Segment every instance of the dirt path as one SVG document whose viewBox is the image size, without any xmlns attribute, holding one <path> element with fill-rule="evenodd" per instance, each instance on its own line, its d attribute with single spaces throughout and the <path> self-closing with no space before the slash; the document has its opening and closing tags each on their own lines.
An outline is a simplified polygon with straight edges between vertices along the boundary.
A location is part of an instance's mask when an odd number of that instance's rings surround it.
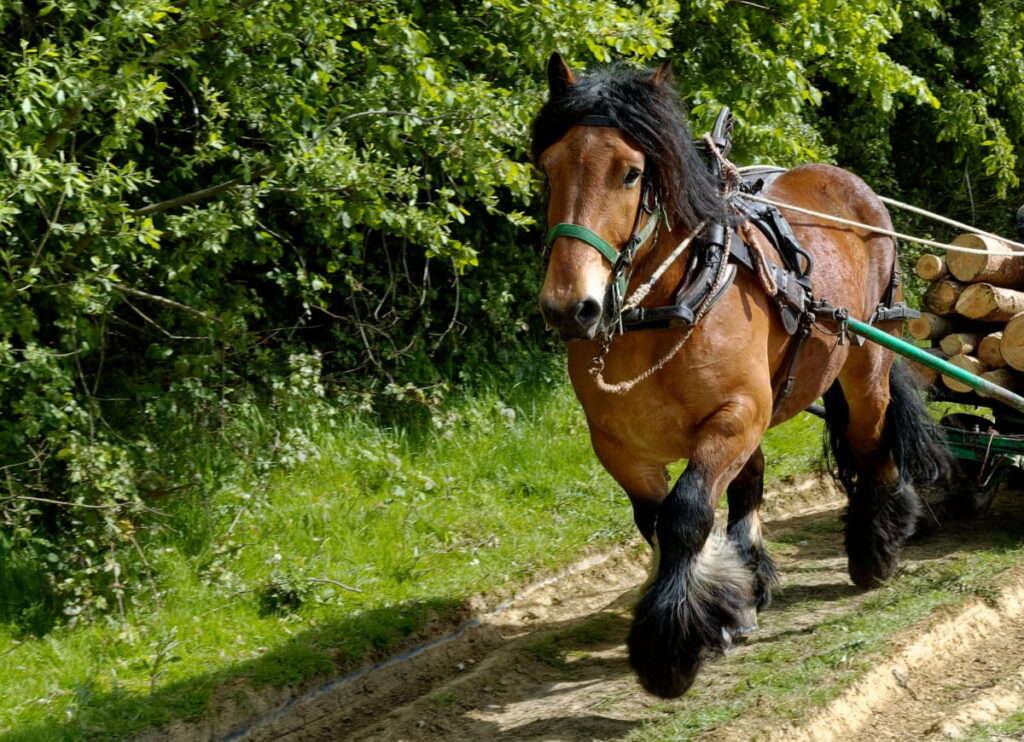
<svg viewBox="0 0 1024 742">
<path fill-rule="evenodd" d="M 561 578 L 537 585 L 469 629 L 398 663 L 326 685 L 244 731 L 220 738 L 250 742 L 354 740 L 493 740 L 586 742 L 624 738 L 650 721 L 677 716 L 701 718 L 709 703 L 751 682 L 748 663 L 770 651 L 787 658 L 825 622 L 856 612 L 871 595 L 850 585 L 841 551 L 838 492 L 819 484 L 769 513 L 768 527 L 783 583 L 771 608 L 762 615 L 760 632 L 728 656 L 708 664 L 698 681 L 701 689 L 675 701 L 663 701 L 641 692 L 627 664 L 624 642 L 638 587 L 647 574 L 643 551 L 625 550 L 583 563 Z M 795 721 L 781 717 L 771 700 L 760 699 L 720 723 L 701 721 L 699 739 L 733 742 L 755 739 L 812 741 L 956 739 L 975 722 L 1001 720 L 1024 704 L 1024 566 L 1008 575 L 992 606 L 977 601 L 957 611 L 939 612 L 894 639 L 892 652 L 826 706 Z M 991 529 L 1022 522 L 1022 498 L 998 500 L 991 514 L 969 524 L 949 524 L 906 548 L 905 564 L 908 571 L 988 546 Z"/>
</svg>

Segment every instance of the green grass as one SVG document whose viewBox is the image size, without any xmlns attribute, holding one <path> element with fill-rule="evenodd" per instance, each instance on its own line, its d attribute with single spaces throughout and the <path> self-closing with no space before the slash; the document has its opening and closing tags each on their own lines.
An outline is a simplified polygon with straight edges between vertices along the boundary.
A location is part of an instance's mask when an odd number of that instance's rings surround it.
<svg viewBox="0 0 1024 742">
<path fill-rule="evenodd" d="M 0 740 L 113 740 L 177 719 L 196 719 L 203 714 L 216 690 L 230 683 L 297 688 L 313 679 L 342 674 L 413 640 L 439 617 L 453 621 L 470 613 L 469 598 L 480 593 L 501 594 L 541 573 L 567 564 L 586 552 L 635 537 L 628 501 L 592 455 L 582 414 L 569 389 L 562 386 L 545 393 L 482 394 L 448 408 L 426 429 L 383 428 L 355 415 L 329 438 L 313 442 L 320 455 L 265 479 L 227 485 L 199 497 L 161 504 L 170 513 L 169 525 L 146 541 L 153 580 L 144 597 L 121 619 L 58 627 L 41 638 L 24 637 L 14 624 L 0 624 Z M 771 479 L 808 469 L 818 457 L 820 431 L 811 420 L 798 420 L 789 428 L 770 432 L 767 444 Z M 547 647 L 550 661 L 563 661 L 565 648 Z"/>
<path fill-rule="evenodd" d="M 1000 740 L 1012 739 L 1017 740 L 1024 739 L 1024 710 L 1018 710 L 1007 719 L 1001 722 L 993 723 L 976 724 L 966 731 L 960 742 L 996 742 Z"/>
</svg>

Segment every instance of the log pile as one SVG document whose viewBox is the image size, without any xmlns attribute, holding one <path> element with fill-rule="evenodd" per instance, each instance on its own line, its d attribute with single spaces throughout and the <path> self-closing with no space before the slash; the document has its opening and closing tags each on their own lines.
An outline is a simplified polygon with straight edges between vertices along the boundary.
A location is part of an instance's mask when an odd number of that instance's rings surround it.
<svg viewBox="0 0 1024 742">
<path fill-rule="evenodd" d="M 967 253 L 949 250 L 944 258 L 931 254 L 922 256 L 915 267 L 917 275 L 930 283 L 922 299 L 922 317 L 908 321 L 907 330 L 911 337 L 932 342 L 930 352 L 960 367 L 1013 391 L 1024 390 L 1024 252 L 1015 251 L 999 241 L 986 236 L 963 233 L 952 244 L 985 251 L 981 253 Z M 969 387 L 942 374 L 941 383 L 950 390 L 962 393 L 972 392 Z M 915 369 L 926 384 L 938 383 L 939 374 L 915 364 Z"/>
</svg>

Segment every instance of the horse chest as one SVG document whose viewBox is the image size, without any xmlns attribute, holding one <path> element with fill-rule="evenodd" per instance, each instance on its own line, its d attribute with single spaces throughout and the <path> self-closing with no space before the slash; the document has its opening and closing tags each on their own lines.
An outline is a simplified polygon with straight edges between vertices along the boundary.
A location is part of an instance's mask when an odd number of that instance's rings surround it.
<svg viewBox="0 0 1024 742">
<path fill-rule="evenodd" d="M 588 346 L 571 344 L 569 348 L 569 372 L 577 396 L 586 414 L 591 431 L 629 452 L 634 458 L 649 462 L 666 463 L 690 457 L 700 437 L 702 422 L 743 394 L 751 382 L 753 374 L 736 371 L 743 366 L 730 357 L 714 363 L 713 353 L 695 343 L 694 348 L 701 352 L 699 361 L 687 353 L 680 353 L 672 363 L 653 377 L 625 393 L 601 390 L 588 369 L 594 354 Z M 665 352 L 646 353 L 625 345 L 645 339 L 638 334 L 625 337 L 619 355 L 607 358 L 606 378 L 613 380 L 634 378 L 656 363 Z"/>
<path fill-rule="evenodd" d="M 638 459 L 666 463 L 688 457 L 692 452 L 697 426 L 693 414 L 682 404 L 659 396 L 631 395 L 619 396 L 599 392 L 584 397 L 580 400 L 587 417 L 590 428 L 628 451 Z"/>
</svg>

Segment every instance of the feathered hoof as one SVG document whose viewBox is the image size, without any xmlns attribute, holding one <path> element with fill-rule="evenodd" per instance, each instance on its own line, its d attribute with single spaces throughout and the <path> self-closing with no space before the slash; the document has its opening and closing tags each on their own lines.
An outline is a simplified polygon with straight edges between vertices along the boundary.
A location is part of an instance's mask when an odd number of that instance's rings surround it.
<svg viewBox="0 0 1024 742">
<path fill-rule="evenodd" d="M 892 488 L 880 486 L 860 492 L 852 499 L 846 514 L 846 544 L 848 559 L 848 571 L 853 582 L 859 587 L 866 589 L 876 588 L 895 574 L 903 545 L 914 532 L 921 510 L 920 501 L 910 484 L 903 484 Z"/>
<path fill-rule="evenodd" d="M 676 698 L 683 695 L 693 684 L 703 663 L 702 653 L 698 647 L 690 647 L 684 654 L 677 646 L 674 656 L 667 654 L 673 650 L 657 637 L 642 637 L 635 624 L 628 638 L 630 664 L 634 669 L 641 685 L 647 692 L 662 698 Z"/>
<path fill-rule="evenodd" d="M 757 626 L 752 574 L 739 559 L 731 544 L 712 535 L 699 555 L 671 568 L 663 559 L 657 577 L 636 607 L 635 618 L 628 640 L 630 662 L 644 688 L 649 692 L 662 698 L 675 698 L 686 692 L 693 683 L 704 660 L 723 653 L 730 648 L 735 637 L 748 633 Z"/>
<path fill-rule="evenodd" d="M 891 558 L 884 561 L 869 557 L 859 561 L 852 556 L 848 560 L 848 572 L 854 584 L 863 589 L 874 589 L 880 586 L 895 573 L 898 562 L 897 554 L 893 554 Z"/>
</svg>

